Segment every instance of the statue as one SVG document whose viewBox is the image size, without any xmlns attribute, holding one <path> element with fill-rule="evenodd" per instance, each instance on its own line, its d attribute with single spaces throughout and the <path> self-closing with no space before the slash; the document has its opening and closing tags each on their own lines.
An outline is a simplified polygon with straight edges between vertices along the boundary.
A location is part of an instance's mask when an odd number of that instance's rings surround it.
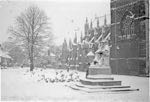
<svg viewBox="0 0 150 102">
<path fill-rule="evenodd" d="M 93 63 L 95 65 L 97 65 L 102 66 L 103 64 L 104 57 L 102 52 L 98 53 L 96 53 Z"/>
<path fill-rule="evenodd" d="M 92 63 L 90 64 L 89 69 L 89 75 L 104 74 L 109 74 L 110 76 L 111 72 L 111 71 L 109 63 L 109 51 L 110 53 L 108 44 L 106 44 L 102 46 L 95 52 L 95 57 Z"/>
<path fill-rule="evenodd" d="M 96 51 L 94 61 L 93 59 L 92 65 L 95 65 L 100 67 L 105 66 L 109 66 L 109 50 L 107 44 L 103 50 L 99 49 L 100 50 Z"/>
</svg>

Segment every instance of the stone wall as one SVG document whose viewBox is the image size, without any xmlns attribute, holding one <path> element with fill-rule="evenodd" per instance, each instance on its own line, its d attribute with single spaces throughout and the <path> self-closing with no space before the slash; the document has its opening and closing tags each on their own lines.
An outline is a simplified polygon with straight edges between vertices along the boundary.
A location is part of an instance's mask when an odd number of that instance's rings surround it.
<svg viewBox="0 0 150 102">
<path fill-rule="evenodd" d="M 148 22 L 145 22 L 146 18 L 146 9 L 145 4 L 146 0 L 111 0 L 111 41 L 110 43 L 112 46 L 110 50 L 110 64 L 112 69 L 112 73 L 115 74 L 124 74 L 137 75 L 146 74 L 146 30 L 146 26 Z"/>
</svg>

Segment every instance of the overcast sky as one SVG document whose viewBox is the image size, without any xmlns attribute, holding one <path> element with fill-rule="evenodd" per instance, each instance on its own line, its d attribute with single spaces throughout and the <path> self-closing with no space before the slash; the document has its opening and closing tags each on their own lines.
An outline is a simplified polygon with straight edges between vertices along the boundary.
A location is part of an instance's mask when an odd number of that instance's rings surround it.
<svg viewBox="0 0 150 102">
<path fill-rule="evenodd" d="M 45 11 L 47 15 L 50 19 L 52 30 L 53 35 L 54 33 L 55 39 L 55 43 L 58 45 L 62 44 L 62 43 L 65 37 L 68 41 L 69 38 L 73 39 L 75 31 L 74 30 L 78 28 L 77 35 L 79 37 L 81 33 L 81 30 L 84 34 L 84 28 L 85 18 L 88 17 L 88 21 L 94 20 L 95 16 L 102 16 L 106 14 L 110 14 L 110 0 L 62 0 L 61 2 L 57 0 L 39 1 L 40 0 L 32 1 L 22 1 L 0 0 L 0 43 L 6 41 L 9 35 L 7 32 L 8 27 L 11 25 L 13 25 L 15 18 L 16 17 L 21 13 L 19 12 L 23 12 L 25 8 L 26 8 L 29 6 L 34 4 Z M 100 19 L 100 25 L 102 25 L 104 20 L 104 17 Z M 107 16 L 108 22 L 109 24 L 110 22 L 110 16 Z"/>
</svg>

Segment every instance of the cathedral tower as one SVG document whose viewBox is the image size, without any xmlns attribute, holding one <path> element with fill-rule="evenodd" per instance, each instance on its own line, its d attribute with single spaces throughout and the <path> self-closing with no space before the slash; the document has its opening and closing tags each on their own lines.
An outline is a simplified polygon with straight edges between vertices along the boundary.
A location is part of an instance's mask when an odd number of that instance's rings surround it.
<svg viewBox="0 0 150 102">
<path fill-rule="evenodd" d="M 86 36 L 88 35 L 89 25 L 87 17 L 86 18 L 86 22 L 84 26 L 85 37 Z"/>
</svg>

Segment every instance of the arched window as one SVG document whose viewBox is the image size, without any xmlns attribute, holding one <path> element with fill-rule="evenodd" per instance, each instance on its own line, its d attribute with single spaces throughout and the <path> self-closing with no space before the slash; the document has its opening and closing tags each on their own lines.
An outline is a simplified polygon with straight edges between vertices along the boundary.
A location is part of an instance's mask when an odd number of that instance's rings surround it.
<svg viewBox="0 0 150 102">
<path fill-rule="evenodd" d="M 130 11 L 126 11 L 122 18 L 121 23 L 121 33 L 123 40 L 130 39 L 131 39 L 131 38 L 134 33 L 134 16 L 132 12 Z"/>
</svg>

